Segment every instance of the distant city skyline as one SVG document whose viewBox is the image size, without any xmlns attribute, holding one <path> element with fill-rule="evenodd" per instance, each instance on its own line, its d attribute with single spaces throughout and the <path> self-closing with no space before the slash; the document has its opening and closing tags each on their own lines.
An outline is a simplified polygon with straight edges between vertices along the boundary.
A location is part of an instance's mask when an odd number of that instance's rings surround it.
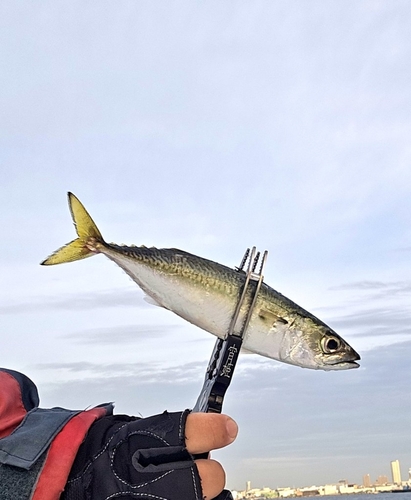
<svg viewBox="0 0 411 500">
<path fill-rule="evenodd" d="M 272 499 L 273 494 L 282 498 L 298 497 L 305 496 L 326 496 L 338 494 L 370 493 L 385 492 L 389 492 L 400 488 L 404 488 L 408 491 L 411 487 L 411 469 L 410 467 L 408 481 L 401 481 L 400 465 L 399 460 L 394 460 L 390 462 L 392 474 L 392 480 L 390 483 L 386 475 L 379 475 L 373 482 L 369 473 L 364 475 L 362 485 L 355 483 L 351 483 L 345 479 L 340 480 L 336 483 L 316 484 L 308 485 L 301 487 L 294 487 L 290 486 L 271 488 L 264 486 L 255 488 L 250 480 L 246 481 L 244 490 L 235 490 L 235 498 L 239 499 L 246 498 L 258 498 L 262 495 Z"/>
<path fill-rule="evenodd" d="M 390 461 L 391 479 L 391 484 L 402 484 L 401 466 L 400 461 L 398 459 Z M 363 475 L 363 483 L 362 481 L 363 486 L 368 487 L 376 484 L 383 485 L 389 483 L 388 476 L 384 474 L 379 475 L 374 481 L 369 473 Z M 408 470 L 408 476 L 407 481 L 411 481 L 411 467 Z"/>
<path fill-rule="evenodd" d="M 391 469 L 392 480 L 390 482 L 387 475 L 381 474 L 373 480 L 373 479 L 369 473 L 363 475 L 362 480 L 362 487 L 367 488 L 402 485 L 406 483 L 411 484 L 411 466 L 408 470 L 408 478 L 405 482 L 401 478 L 401 465 L 399 459 L 388 462 Z M 295 489 L 300 489 L 316 487 L 323 488 L 334 485 L 339 485 L 348 487 L 359 486 L 359 483 L 353 482 L 346 479 L 342 479 L 335 483 L 326 483 L 322 485 L 314 485 L 316 484 L 302 486 Z M 252 482 L 247 479 L 244 492 L 252 489 Z M 279 489 L 285 489 L 293 488 L 290 486 L 283 487 Z"/>
</svg>

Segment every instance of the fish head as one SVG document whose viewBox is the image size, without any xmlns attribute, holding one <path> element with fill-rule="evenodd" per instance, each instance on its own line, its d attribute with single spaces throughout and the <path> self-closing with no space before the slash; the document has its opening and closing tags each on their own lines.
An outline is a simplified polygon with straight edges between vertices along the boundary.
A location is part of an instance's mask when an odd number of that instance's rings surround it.
<svg viewBox="0 0 411 500">
<path fill-rule="evenodd" d="M 308 317 L 297 320 L 289 327 L 292 331 L 292 335 L 284 335 L 282 344 L 280 357 L 282 361 L 307 368 L 327 370 L 343 370 L 357 368 L 360 366 L 357 362 L 361 359 L 358 353 L 341 337 L 329 327 L 314 317 Z"/>
</svg>

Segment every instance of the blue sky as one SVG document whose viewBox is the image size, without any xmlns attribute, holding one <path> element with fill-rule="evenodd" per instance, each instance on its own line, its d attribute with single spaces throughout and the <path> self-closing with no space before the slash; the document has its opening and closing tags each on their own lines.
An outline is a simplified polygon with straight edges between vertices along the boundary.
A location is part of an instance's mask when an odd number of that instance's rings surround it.
<svg viewBox="0 0 411 500">
<path fill-rule="evenodd" d="M 82 200 L 108 241 L 180 248 L 231 266 L 238 265 L 247 246 L 270 251 L 264 281 L 328 323 L 362 354 L 361 369 L 335 373 L 313 372 L 252 356 L 243 356 L 223 408 L 241 424 L 237 443 L 215 455 L 226 465 L 229 487 L 243 489 L 247 478 L 256 486 L 308 485 L 346 480 L 359 483 L 363 474 L 389 474 L 389 461 L 399 458 L 404 476 L 411 465 L 409 370 L 411 269 L 411 178 L 410 3 L 405 1 L 288 1 L 164 2 L 102 0 L 86 2 L 2 2 L 0 9 L 0 173 L 0 295 L 0 365 L 26 372 L 38 384 L 43 406 L 85 407 L 114 399 L 117 411 L 143 415 L 193 406 L 202 385 L 203 375 L 214 341 L 212 337 L 166 311 L 146 304 L 139 289 L 115 266 L 101 256 L 64 266 L 44 268 L 38 262 L 74 236 L 65 196 L 70 189 Z"/>
</svg>

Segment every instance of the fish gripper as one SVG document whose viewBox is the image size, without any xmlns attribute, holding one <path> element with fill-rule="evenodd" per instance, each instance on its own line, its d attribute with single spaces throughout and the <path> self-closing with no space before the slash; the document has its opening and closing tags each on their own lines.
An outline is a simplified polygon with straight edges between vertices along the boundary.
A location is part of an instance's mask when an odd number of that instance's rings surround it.
<svg viewBox="0 0 411 500">
<path fill-rule="evenodd" d="M 253 247 L 250 255 L 250 249 L 247 249 L 241 262 L 240 267 L 236 268 L 236 272 L 245 274 L 245 280 L 240 292 L 239 297 L 226 337 L 217 339 L 206 372 L 204 384 L 193 410 L 195 412 L 206 412 L 221 413 L 225 394 L 232 380 L 235 368 L 241 348 L 245 333 L 248 327 L 255 305 L 257 297 L 263 281 L 263 269 L 267 258 L 268 252 L 264 251 L 259 270 L 257 273 L 255 272 L 260 256 L 260 252 L 256 252 L 256 247 Z M 241 309 L 243 305 L 249 289 L 251 289 L 252 297 L 250 304 L 246 313 L 245 320 L 240 328 L 236 328 L 240 314 Z M 247 272 L 243 270 L 248 259 L 248 263 Z"/>
</svg>

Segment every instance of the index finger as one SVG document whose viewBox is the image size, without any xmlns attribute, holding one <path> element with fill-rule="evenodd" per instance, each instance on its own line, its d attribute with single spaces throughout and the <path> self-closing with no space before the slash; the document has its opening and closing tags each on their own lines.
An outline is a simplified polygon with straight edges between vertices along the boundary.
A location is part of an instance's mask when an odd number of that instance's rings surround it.
<svg viewBox="0 0 411 500">
<path fill-rule="evenodd" d="M 214 449 L 219 449 L 232 443 L 236 438 L 238 431 L 238 427 L 235 421 L 227 415 L 214 413 L 190 413 L 187 417 L 185 432 L 186 446 L 187 450 L 192 454 L 198 454 L 207 452 Z"/>
</svg>

